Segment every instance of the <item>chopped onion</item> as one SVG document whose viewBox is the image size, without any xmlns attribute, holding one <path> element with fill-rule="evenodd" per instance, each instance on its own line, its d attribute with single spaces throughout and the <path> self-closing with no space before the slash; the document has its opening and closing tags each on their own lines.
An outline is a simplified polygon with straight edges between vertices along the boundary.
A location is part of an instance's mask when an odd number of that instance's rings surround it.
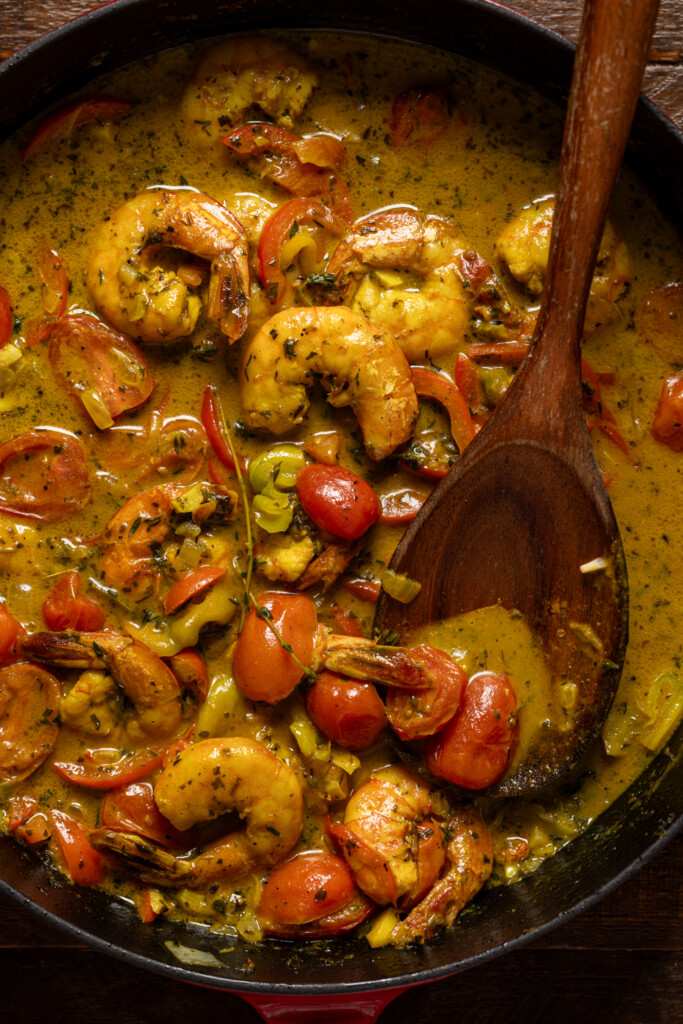
<svg viewBox="0 0 683 1024">
<path fill-rule="evenodd" d="M 389 596 L 402 603 L 407 604 L 414 600 L 420 592 L 422 584 L 416 581 L 404 574 L 395 572 L 389 569 L 384 572 L 381 577 L 381 586 Z"/>
</svg>

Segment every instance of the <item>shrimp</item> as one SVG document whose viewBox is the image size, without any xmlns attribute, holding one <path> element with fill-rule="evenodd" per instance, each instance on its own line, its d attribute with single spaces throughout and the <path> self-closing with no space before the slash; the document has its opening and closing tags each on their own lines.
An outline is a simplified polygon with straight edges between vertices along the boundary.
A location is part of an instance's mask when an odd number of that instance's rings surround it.
<svg viewBox="0 0 683 1024">
<path fill-rule="evenodd" d="M 187 857 L 174 854 L 139 836 L 109 829 L 96 830 L 92 835 L 93 845 L 119 856 L 128 866 L 136 868 L 142 880 L 156 884 L 201 887 L 223 878 L 239 876 L 247 871 L 270 867 L 288 855 L 297 843 L 303 826 L 303 796 L 298 778 L 288 766 L 257 741 L 243 736 L 202 740 L 184 749 L 163 770 L 155 786 L 154 797 L 159 810 L 178 830 L 185 831 L 198 823 L 212 820 L 229 811 L 236 811 L 246 822 L 245 830 L 230 833 Z"/>
<path fill-rule="evenodd" d="M 554 212 L 554 197 L 530 204 L 501 231 L 496 242 L 496 252 L 511 273 L 533 297 L 539 296 L 543 290 L 550 246 L 550 237 Z M 587 331 L 595 330 L 599 325 L 611 322 L 617 317 L 616 302 L 626 293 L 633 272 L 627 247 L 608 220 L 605 226 L 589 295 L 585 325 Z"/>
<path fill-rule="evenodd" d="M 363 314 L 341 307 L 310 307 L 283 310 L 266 321 L 249 343 L 245 351 L 239 378 L 241 403 L 245 421 L 249 427 L 266 430 L 277 435 L 285 434 L 302 422 L 309 407 L 307 388 L 319 375 L 328 393 L 328 401 L 335 407 L 351 406 L 357 417 L 370 458 L 381 460 L 410 438 L 417 415 L 417 399 L 408 362 L 398 345 L 388 334 L 372 325 Z"/>
<path fill-rule="evenodd" d="M 58 719 L 61 697 L 61 689 L 58 680 L 50 673 L 36 665 L 21 663 L 0 669 L 0 783 L 16 783 L 28 777 L 44 762 L 54 749 L 59 729 Z"/>
<path fill-rule="evenodd" d="M 491 837 L 478 811 L 473 808 L 453 809 L 442 792 L 434 789 L 402 767 L 392 767 L 379 770 L 356 790 L 347 804 L 343 825 L 333 826 L 333 834 L 342 842 L 342 850 L 358 887 L 381 905 L 391 904 L 400 910 L 409 910 L 407 917 L 395 925 L 390 940 L 399 946 L 432 937 L 440 928 L 452 924 L 462 908 L 482 887 L 492 871 L 493 853 Z"/>
<path fill-rule="evenodd" d="M 21 642 L 22 652 L 33 661 L 52 666 L 80 669 L 106 669 L 122 688 L 136 710 L 136 730 L 142 735 L 157 739 L 167 737 L 177 732 L 182 720 L 181 691 L 175 676 L 164 662 L 140 641 L 112 632 L 98 632 L 94 633 L 66 631 L 62 632 L 40 632 L 24 637 Z"/>
<path fill-rule="evenodd" d="M 361 218 L 337 247 L 328 265 L 328 272 L 333 274 L 344 301 L 392 334 L 411 361 L 448 354 L 461 344 L 466 334 L 469 316 L 467 294 L 458 260 L 467 247 L 458 239 L 451 221 L 433 216 L 424 218 L 415 210 L 407 208 L 387 210 Z"/>
<path fill-rule="evenodd" d="M 206 483 L 187 485 L 168 483 L 154 486 L 128 499 L 109 521 L 103 535 L 101 565 L 104 580 L 110 586 L 123 589 L 134 594 L 137 602 L 159 589 L 159 562 L 163 564 L 166 556 L 162 547 L 173 535 L 174 525 L 193 524 L 199 534 L 200 525 L 212 521 L 223 523 L 228 522 L 237 503 L 237 495 L 225 487 Z"/>
<path fill-rule="evenodd" d="M 181 266 L 176 270 L 164 265 L 169 263 L 168 248 L 180 249 L 211 263 L 206 312 L 209 317 L 219 320 L 221 330 L 231 342 L 240 339 L 247 327 L 250 280 L 248 243 L 242 225 L 219 201 L 198 192 L 153 189 L 136 195 L 112 213 L 96 232 L 86 271 L 86 283 L 97 308 L 116 327 L 130 338 L 155 343 L 166 343 L 191 334 L 197 323 L 201 309 L 201 300 L 184 281 L 202 280 L 193 266 L 190 274 Z"/>
<path fill-rule="evenodd" d="M 259 111 L 274 119 L 281 126 L 291 129 L 318 84 L 318 78 L 310 62 L 281 41 L 257 36 L 246 36 L 221 42 L 205 54 L 184 94 L 181 107 L 183 120 L 200 144 L 207 146 L 214 145 L 228 130 L 249 120 L 249 111 Z"/>
</svg>

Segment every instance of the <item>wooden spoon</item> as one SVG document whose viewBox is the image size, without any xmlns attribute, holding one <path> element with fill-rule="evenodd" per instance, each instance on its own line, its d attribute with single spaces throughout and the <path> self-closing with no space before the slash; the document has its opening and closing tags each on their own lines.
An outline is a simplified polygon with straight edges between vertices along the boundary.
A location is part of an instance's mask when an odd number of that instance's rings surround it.
<svg viewBox="0 0 683 1024">
<path fill-rule="evenodd" d="M 549 784 L 572 766 L 600 729 L 615 694 L 624 659 L 628 633 L 628 591 L 625 559 L 617 525 L 591 446 L 582 405 L 580 369 L 582 330 L 588 293 L 611 192 L 619 170 L 637 99 L 658 6 L 657 0 L 586 0 L 572 83 L 560 163 L 558 188 L 544 296 L 530 351 L 500 407 L 455 464 L 408 528 L 392 559 L 391 568 L 421 581 L 422 592 L 407 606 L 381 595 L 375 618 L 375 630 L 395 629 L 406 641 L 415 630 L 435 620 L 495 604 L 521 612 L 544 646 L 551 671 L 554 704 L 528 750 L 522 746 L 506 777 L 489 791 L 501 795 L 525 794 Z M 580 570 L 596 559 L 605 559 L 605 569 L 588 572 Z"/>
</svg>

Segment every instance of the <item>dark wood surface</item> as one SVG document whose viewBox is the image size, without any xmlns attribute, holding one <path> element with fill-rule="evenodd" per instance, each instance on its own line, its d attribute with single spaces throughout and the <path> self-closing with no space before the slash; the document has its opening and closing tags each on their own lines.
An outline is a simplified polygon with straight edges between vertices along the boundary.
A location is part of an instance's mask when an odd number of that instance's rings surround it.
<svg viewBox="0 0 683 1024">
<path fill-rule="evenodd" d="M 382 1012 L 379 1024 L 499 1024 L 677 1024 L 683 1021 L 683 836 L 678 837 L 637 875 L 589 911 L 536 942 L 472 971 L 403 993 Z M 239 998 L 223 992 L 194 988 L 153 975 L 100 954 L 40 923 L 0 896 L 0 974 L 2 1015 L 16 1024 L 67 1024 L 172 1024 L 190 1019 L 207 1024 L 224 1019 L 233 1024 L 257 1024 L 259 1016 Z M 645 80 L 645 92 L 683 128 L 683 0 L 663 0 Z M 95 5 L 91 0 L 0 0 L 0 59 Z M 578 31 L 580 0 L 515 0 L 508 4 L 575 40 Z"/>
</svg>

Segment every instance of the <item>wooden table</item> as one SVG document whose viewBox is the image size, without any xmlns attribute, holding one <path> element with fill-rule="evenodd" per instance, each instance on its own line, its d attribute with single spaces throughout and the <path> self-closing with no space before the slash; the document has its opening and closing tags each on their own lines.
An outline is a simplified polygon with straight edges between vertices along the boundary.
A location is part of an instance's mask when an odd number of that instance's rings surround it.
<svg viewBox="0 0 683 1024">
<path fill-rule="evenodd" d="M 683 1021 L 683 835 L 630 881 L 587 913 L 538 942 L 465 974 L 406 992 L 381 1013 L 380 1024 L 440 1024 L 457 1020 L 462 1024 L 486 1024 L 499 1020 L 509 1024 L 594 1024 L 676 1024 Z M 257 1024 L 258 1014 L 238 998 L 222 992 L 192 988 L 122 964 L 40 924 L 6 900 L 0 898 L 0 972 L 3 1011 L 17 1024 L 67 1021 L 71 1024 L 168 1024 L 188 1018 L 209 1022 L 228 1018 L 232 1024 Z M 683 0 L 663 0 L 644 90 L 683 128 Z M 93 0 L 0 0 L 0 58 L 6 57 L 44 33 L 93 7 Z M 510 5 L 575 40 L 582 6 L 578 0 L 510 0 Z"/>
</svg>

